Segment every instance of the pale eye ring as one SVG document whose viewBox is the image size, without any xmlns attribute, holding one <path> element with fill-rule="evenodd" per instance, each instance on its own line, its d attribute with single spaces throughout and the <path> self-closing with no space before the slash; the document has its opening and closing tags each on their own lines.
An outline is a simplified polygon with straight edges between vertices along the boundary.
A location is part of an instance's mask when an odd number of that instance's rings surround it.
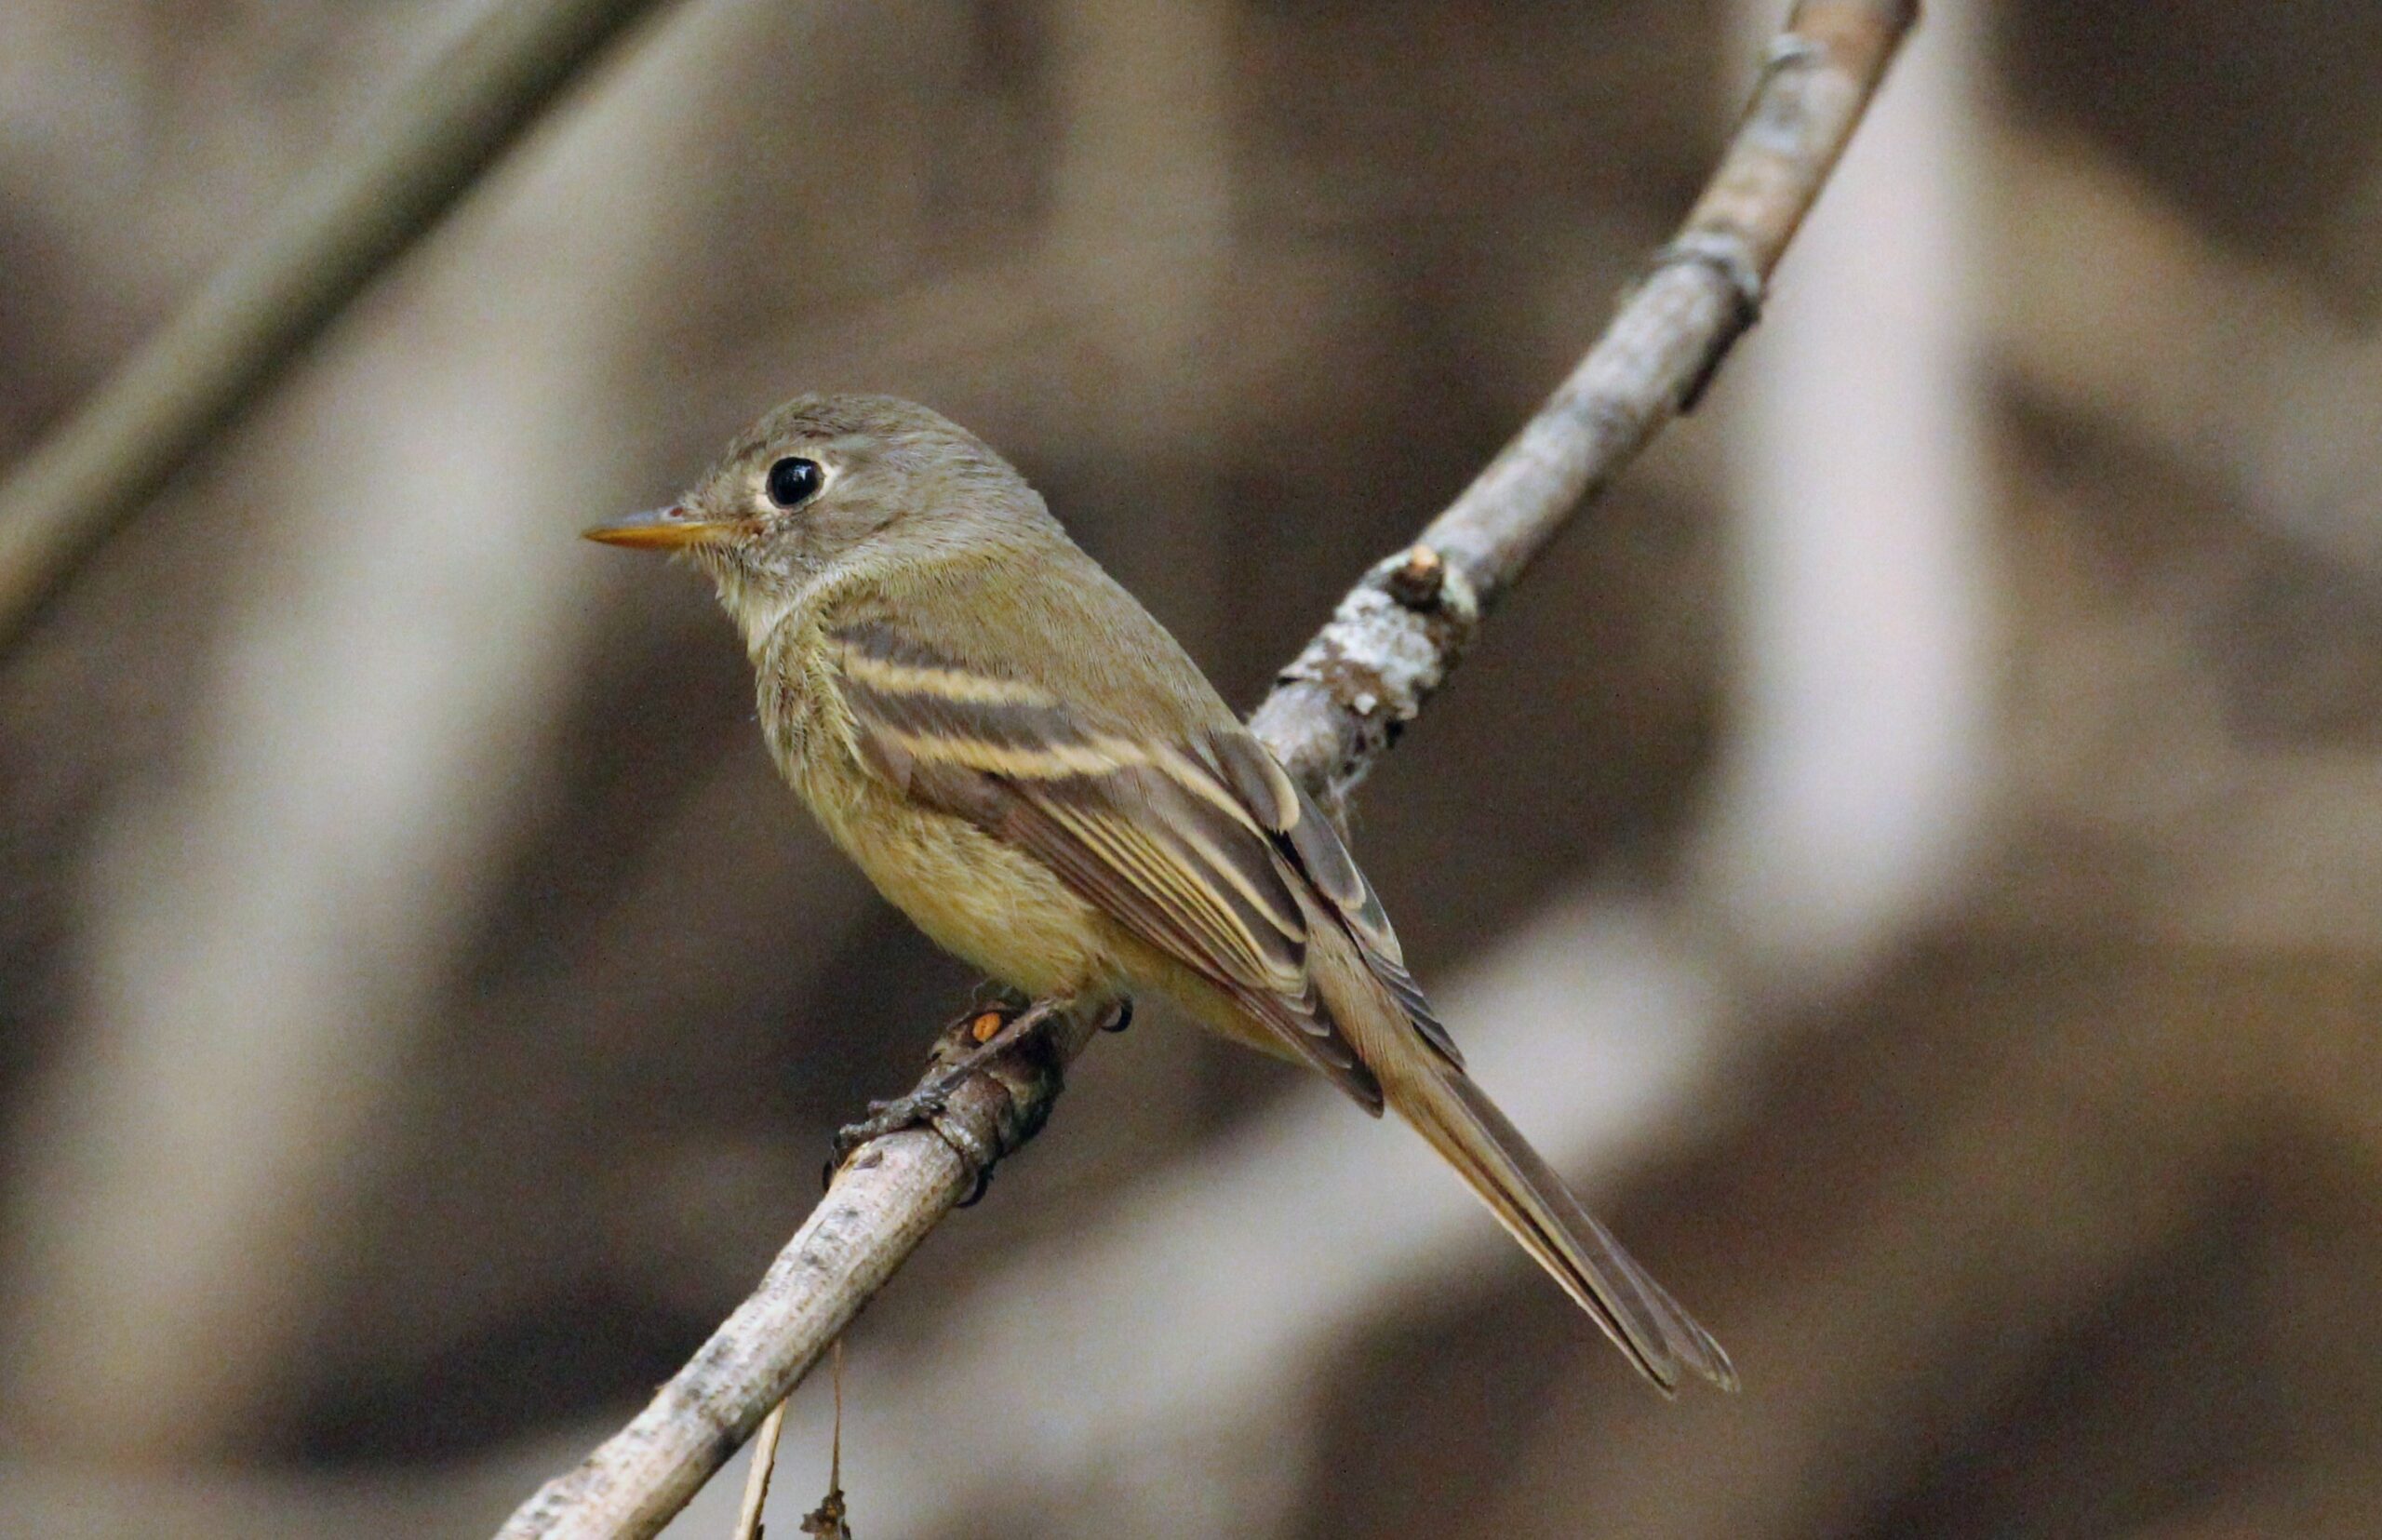
<svg viewBox="0 0 2382 1540">
<path fill-rule="evenodd" d="M 779 509 L 791 509 L 813 496 L 822 489 L 825 478 L 822 467 L 814 461 L 797 457 L 788 457 L 778 461 L 769 467 L 764 481 L 765 491 L 770 502 Z"/>
</svg>

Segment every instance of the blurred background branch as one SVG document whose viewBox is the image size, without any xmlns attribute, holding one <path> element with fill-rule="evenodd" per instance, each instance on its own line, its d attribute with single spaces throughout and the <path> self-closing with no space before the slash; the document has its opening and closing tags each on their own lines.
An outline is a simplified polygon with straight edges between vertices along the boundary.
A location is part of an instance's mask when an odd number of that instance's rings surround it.
<svg viewBox="0 0 2382 1540">
<path fill-rule="evenodd" d="M 355 122 L 328 160 L 302 179 L 260 233 L 66 422 L 52 431 L 0 483 L 0 653 L 11 647 L 47 602 L 113 533 L 169 489 L 186 463 L 380 273 L 443 215 L 618 33 L 654 7 L 656 0 L 505 0 L 394 94 Z"/>
</svg>

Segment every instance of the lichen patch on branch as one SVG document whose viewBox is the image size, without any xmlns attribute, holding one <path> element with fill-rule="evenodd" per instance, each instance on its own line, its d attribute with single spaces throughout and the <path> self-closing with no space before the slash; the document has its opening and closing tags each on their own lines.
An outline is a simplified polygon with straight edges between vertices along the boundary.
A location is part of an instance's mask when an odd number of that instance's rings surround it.
<svg viewBox="0 0 2382 1540">
<path fill-rule="evenodd" d="M 1467 579 L 1429 546 L 1418 545 L 1379 562 L 1342 600 L 1331 620 L 1278 677 L 1282 686 L 1252 720 L 1252 727 L 1291 770 L 1330 806 L 1338 802 L 1442 683 L 1478 631 L 1481 607 Z"/>
</svg>

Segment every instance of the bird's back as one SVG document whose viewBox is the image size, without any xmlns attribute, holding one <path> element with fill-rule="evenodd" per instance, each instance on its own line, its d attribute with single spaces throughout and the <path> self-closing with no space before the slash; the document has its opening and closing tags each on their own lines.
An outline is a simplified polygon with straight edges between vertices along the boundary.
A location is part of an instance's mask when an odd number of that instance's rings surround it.
<svg viewBox="0 0 2382 1540">
<path fill-rule="evenodd" d="M 930 652 L 977 672 L 1036 686 L 1061 703 L 1081 728 L 1191 743 L 1238 721 L 1194 661 L 1144 607 L 1038 509 L 997 547 L 976 545 L 930 562 L 908 563 L 824 606 L 828 625 L 881 620 Z M 1032 583 L 1018 582 L 1021 570 L 1036 575 Z"/>
</svg>

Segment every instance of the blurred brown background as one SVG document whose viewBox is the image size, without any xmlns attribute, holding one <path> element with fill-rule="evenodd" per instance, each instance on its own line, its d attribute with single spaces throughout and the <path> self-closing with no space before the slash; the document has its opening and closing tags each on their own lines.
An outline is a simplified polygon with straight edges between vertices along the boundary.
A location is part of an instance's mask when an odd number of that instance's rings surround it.
<svg viewBox="0 0 2382 1540">
<path fill-rule="evenodd" d="M 1358 846 L 1483 1078 L 1738 1358 L 1745 1394 L 1655 1399 L 1405 1135 L 1156 1012 L 1088 1057 L 1051 1132 L 900 1277 L 850 1342 L 845 1472 L 860 1535 L 2278 1535 L 2382 1533 L 2382 7 L 1937 1 L 1714 395 L 1556 550 L 1360 799 Z M 811 1200 L 829 1130 L 896 1086 L 972 982 L 882 908 L 801 821 L 759 749 L 743 659 L 698 581 L 576 542 L 578 527 L 670 495 L 747 416 L 804 387 L 888 388 L 934 403 L 997 443 L 1246 704 L 1359 570 L 1448 499 L 1559 377 L 1694 194 L 1781 5 L 688 0 L 644 26 L 100 563 L 0 676 L 0 1533 L 43 1536 L 475 1534 L 629 1412 L 749 1286 Z M 18 454 L 105 376 L 357 113 L 467 26 L 488 0 L 15 0 L 0 11 L 0 453 Z M 824 1483 L 825 1385 L 797 1399 L 771 1529 L 787 1534 Z M 731 1477 L 672 1533 L 726 1533 Z"/>
</svg>

